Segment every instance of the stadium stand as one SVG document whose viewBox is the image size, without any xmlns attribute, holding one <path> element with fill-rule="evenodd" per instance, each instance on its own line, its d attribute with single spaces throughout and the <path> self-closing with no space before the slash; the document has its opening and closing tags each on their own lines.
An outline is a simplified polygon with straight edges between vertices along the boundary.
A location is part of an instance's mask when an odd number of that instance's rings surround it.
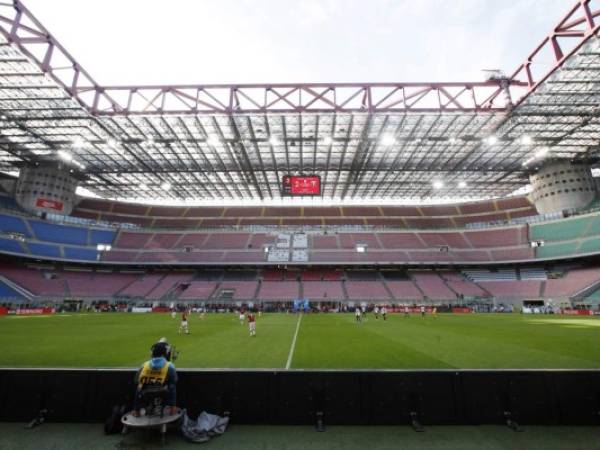
<svg viewBox="0 0 600 450">
<path fill-rule="evenodd" d="M 198 281 L 194 280 L 186 284 L 182 283 L 180 284 L 183 288 L 182 292 L 179 296 L 179 299 L 186 300 L 205 300 L 209 299 L 217 287 L 217 283 L 213 281 Z"/>
<path fill-rule="evenodd" d="M 411 275 L 420 291 L 428 298 L 433 300 L 454 299 L 457 297 L 455 292 L 451 290 L 441 277 L 436 272 L 430 272 L 412 271 Z"/>
<path fill-rule="evenodd" d="M 88 269 L 66 270 L 60 268 L 1 264 L 0 269 L 0 281 L 14 283 L 12 289 L 22 293 L 30 293 L 35 298 L 127 299 L 134 301 L 205 301 L 209 300 L 288 301 L 298 298 L 307 298 L 314 301 L 381 301 L 417 303 L 424 300 L 439 302 L 503 299 L 565 299 L 582 300 L 600 287 L 600 267 L 570 267 L 545 270 L 540 268 L 506 269 L 495 270 L 471 269 L 460 272 L 452 270 L 410 270 L 406 272 L 365 270 L 334 270 L 330 269 L 286 272 L 281 270 L 267 269 L 258 274 L 254 271 L 226 270 L 173 271 L 147 272 L 141 270 L 119 272 Z"/>
<path fill-rule="evenodd" d="M 345 287 L 348 299 L 353 300 L 367 301 L 374 300 L 391 300 L 390 293 L 380 281 L 345 281 Z"/>
<path fill-rule="evenodd" d="M 265 300 L 291 300 L 299 298 L 300 294 L 299 289 L 299 283 L 295 281 L 262 281 L 257 298 Z"/>
<path fill-rule="evenodd" d="M 272 226 L 291 225 L 295 226 L 358 225 L 399 228 L 454 228 L 479 223 L 505 221 L 521 217 L 535 216 L 537 212 L 527 197 L 518 197 L 513 199 L 488 201 L 445 206 L 360 206 L 320 207 L 227 207 L 223 208 L 195 207 L 186 208 L 176 207 L 149 207 L 144 205 L 122 204 L 117 202 L 93 199 L 83 199 L 72 213 L 76 217 L 114 223 L 128 223 L 151 228 L 205 228 L 255 225 Z"/>
<path fill-rule="evenodd" d="M 429 231 L 416 229 L 404 231 L 385 230 L 369 231 L 364 224 L 355 232 L 342 229 L 325 230 L 292 231 L 282 234 L 282 228 L 270 231 L 235 230 L 191 231 L 128 230 L 104 229 L 46 222 L 6 212 L 0 215 L 0 228 L 4 234 L 0 239 L 0 252 L 56 260 L 111 263 L 180 264 L 262 264 L 266 262 L 363 263 L 384 263 L 388 264 L 425 263 L 435 264 L 462 263 L 526 262 L 539 258 L 545 259 L 600 252 L 600 213 L 596 212 L 581 216 L 538 223 L 484 228 Z M 98 251 L 97 244 L 112 244 L 112 252 Z M 544 245 L 531 249 L 530 240 L 544 241 Z M 276 249 L 267 257 L 264 250 L 265 245 Z M 281 247 L 281 238 L 287 235 L 285 247 Z M 365 251 L 359 254 L 356 249 L 362 246 Z"/>
<path fill-rule="evenodd" d="M 312 300 L 341 300 L 345 299 L 342 283 L 330 281 L 305 281 L 302 285 L 303 293 L 302 297 Z"/>
</svg>

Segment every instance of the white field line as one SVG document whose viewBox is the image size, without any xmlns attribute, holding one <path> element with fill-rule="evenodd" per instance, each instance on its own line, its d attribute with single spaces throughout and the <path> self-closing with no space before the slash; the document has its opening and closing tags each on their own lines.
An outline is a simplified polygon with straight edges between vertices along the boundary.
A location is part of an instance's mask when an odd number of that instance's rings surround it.
<svg viewBox="0 0 600 450">
<path fill-rule="evenodd" d="M 291 346 L 290 349 L 285 369 L 288 370 L 290 369 L 296 344 L 298 334 L 300 326 L 300 325 L 303 315 L 304 314 L 300 313 L 297 323 Z"/>
</svg>

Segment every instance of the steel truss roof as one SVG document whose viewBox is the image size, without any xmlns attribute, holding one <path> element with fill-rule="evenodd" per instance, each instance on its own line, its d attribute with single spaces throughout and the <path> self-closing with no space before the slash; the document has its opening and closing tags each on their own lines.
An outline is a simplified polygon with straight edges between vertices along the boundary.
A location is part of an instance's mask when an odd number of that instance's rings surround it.
<svg viewBox="0 0 600 450">
<path fill-rule="evenodd" d="M 100 86 L 68 53 L 19 1 L 0 5 L 0 170 L 10 171 L 20 164 L 58 158 L 59 151 L 68 152 L 88 176 L 85 186 L 102 197 L 213 201 L 279 200 L 281 175 L 300 173 L 321 175 L 324 200 L 350 202 L 440 199 L 446 197 L 484 198 L 504 196 L 527 184 L 527 173 L 547 152 L 553 158 L 584 159 L 596 153 L 600 140 L 600 46 L 599 42 L 600 0 L 580 0 L 513 74 L 478 83 L 396 83 L 157 86 Z M 443 181 L 444 186 L 435 190 L 432 182 Z"/>
</svg>

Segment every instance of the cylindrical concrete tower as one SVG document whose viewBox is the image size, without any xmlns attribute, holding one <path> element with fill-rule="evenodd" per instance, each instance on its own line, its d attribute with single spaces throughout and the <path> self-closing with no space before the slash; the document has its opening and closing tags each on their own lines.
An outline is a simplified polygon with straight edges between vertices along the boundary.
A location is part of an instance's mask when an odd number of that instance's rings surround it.
<svg viewBox="0 0 600 450">
<path fill-rule="evenodd" d="M 543 214 L 583 208 L 593 201 L 596 195 L 596 185 L 591 173 L 589 165 L 581 163 L 573 163 L 569 161 L 547 161 L 536 173 L 529 176 L 532 189 L 531 197 L 538 212 Z"/>
<path fill-rule="evenodd" d="M 65 215 L 70 214 L 76 202 L 75 192 L 78 185 L 78 180 L 72 168 L 59 163 L 50 163 L 33 166 L 25 166 L 21 168 L 15 191 L 15 197 L 18 204 L 26 210 L 35 214 L 44 213 L 51 213 Z"/>
</svg>

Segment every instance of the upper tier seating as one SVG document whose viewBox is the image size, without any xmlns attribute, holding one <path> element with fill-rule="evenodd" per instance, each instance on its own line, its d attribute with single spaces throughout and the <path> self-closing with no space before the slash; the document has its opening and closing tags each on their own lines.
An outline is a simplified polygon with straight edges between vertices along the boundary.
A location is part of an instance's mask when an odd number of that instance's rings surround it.
<svg viewBox="0 0 600 450">
<path fill-rule="evenodd" d="M 32 234 L 26 224 L 26 221 L 22 218 L 17 216 L 13 216 L 6 214 L 0 214 L 0 231 L 5 232 L 11 232 L 20 234 L 26 237 L 31 237 Z"/>
<path fill-rule="evenodd" d="M 41 241 L 52 242 L 62 244 L 69 244 L 85 246 L 87 243 L 88 228 L 54 224 L 52 223 L 33 220 L 29 220 L 29 223 L 33 231 L 36 238 Z"/>
<path fill-rule="evenodd" d="M 73 225 L 65 225 L 4 214 L 0 214 L 0 252 L 15 254 L 37 259 L 113 263 L 216 265 L 281 263 L 336 264 L 402 264 L 406 263 L 455 264 L 533 261 L 537 258 L 551 258 L 600 253 L 600 213 L 596 212 L 581 216 L 529 225 L 518 225 L 478 229 L 427 231 L 370 230 L 358 231 L 307 231 L 301 236 L 308 237 L 301 259 L 291 244 L 275 250 L 282 252 L 276 260 L 269 256 L 275 252 L 265 252 L 263 246 L 269 246 L 272 250 L 280 241 L 281 230 L 253 232 L 249 231 L 132 231 L 124 229 L 118 232 Z M 534 249 L 529 243 L 528 234 L 546 244 Z M 105 252 L 95 248 L 98 243 L 112 244 L 112 251 Z M 290 244 L 298 241 L 294 231 L 287 230 L 286 235 Z M 383 206 L 369 211 L 383 211 Z M 449 210 L 436 208 L 432 212 Z M 221 215 L 230 210 L 222 208 Z M 423 213 L 425 207 L 415 209 Z M 366 251 L 357 252 L 359 246 Z M 265 208 L 259 208 L 263 215 Z"/>
<path fill-rule="evenodd" d="M 467 224 L 495 221 L 504 221 L 520 217 L 533 216 L 537 214 L 533 206 L 526 197 L 516 197 L 507 199 L 450 205 L 414 206 L 356 206 L 322 207 L 163 207 L 131 204 L 93 199 L 83 199 L 74 210 L 73 216 L 108 222 L 137 224 L 144 227 L 165 228 L 205 228 L 229 226 L 259 225 L 367 225 L 400 228 L 446 228 L 461 227 Z"/>
</svg>

